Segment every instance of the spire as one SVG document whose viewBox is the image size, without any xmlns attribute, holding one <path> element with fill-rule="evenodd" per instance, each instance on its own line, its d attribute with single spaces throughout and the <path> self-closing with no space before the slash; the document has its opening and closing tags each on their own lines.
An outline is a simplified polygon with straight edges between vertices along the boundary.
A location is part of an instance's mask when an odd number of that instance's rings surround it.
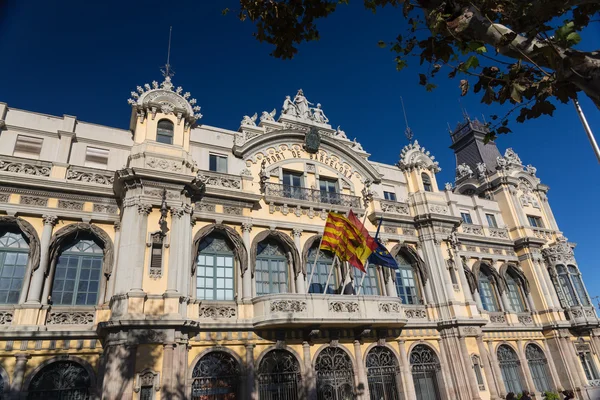
<svg viewBox="0 0 600 400">
<path fill-rule="evenodd" d="M 171 41 L 172 35 L 172 26 L 170 26 L 168 45 L 167 59 L 166 63 L 162 69 L 161 67 L 161 71 L 164 77 L 166 82 L 170 82 L 170 78 L 176 73 L 171 69 L 170 60 Z"/>
<path fill-rule="evenodd" d="M 405 131 L 405 135 L 407 138 L 409 142 L 411 142 L 414 136 L 414 134 L 411 128 L 409 127 L 406 113 L 404 105 L 402 95 L 401 98 L 401 102 L 405 120 L 406 127 Z"/>
</svg>

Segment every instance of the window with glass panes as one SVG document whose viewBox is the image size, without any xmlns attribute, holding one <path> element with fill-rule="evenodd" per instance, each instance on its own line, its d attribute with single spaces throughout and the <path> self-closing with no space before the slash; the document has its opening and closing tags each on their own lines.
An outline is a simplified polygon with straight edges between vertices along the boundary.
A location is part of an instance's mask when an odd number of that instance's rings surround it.
<svg viewBox="0 0 600 400">
<path fill-rule="evenodd" d="M 333 204 L 337 203 L 339 201 L 338 188 L 337 190 L 338 184 L 337 180 L 319 178 L 319 186 L 321 198 L 322 202 Z"/>
<path fill-rule="evenodd" d="M 495 228 L 497 228 L 498 227 L 496 219 L 494 215 L 492 214 L 486 214 L 486 218 L 488 223 L 488 226 Z"/>
<path fill-rule="evenodd" d="M 590 381 L 599 379 L 599 375 L 594 362 L 591 355 L 590 351 L 578 351 L 578 355 L 586 376 L 587 380 Z"/>
<path fill-rule="evenodd" d="M 584 306 L 589 306 L 590 304 L 589 300 L 582 281 L 581 276 L 577 268 L 573 266 L 569 265 L 567 268 L 572 282 L 580 302 Z"/>
<path fill-rule="evenodd" d="M 542 220 L 541 217 L 527 215 L 528 222 L 531 227 L 534 227 L 543 228 Z"/>
<path fill-rule="evenodd" d="M 523 385 L 522 385 L 520 369 L 520 362 L 518 356 L 512 348 L 506 345 L 499 345 L 497 352 L 497 356 L 499 363 L 503 381 L 508 392 L 518 393 L 522 392 Z"/>
<path fill-rule="evenodd" d="M 227 173 L 227 156 L 225 156 L 214 154 L 209 154 L 209 170 L 212 171 L 224 173 Z"/>
<path fill-rule="evenodd" d="M 360 291 L 360 295 L 379 295 L 380 293 L 377 274 L 378 276 L 377 268 L 374 266 L 368 266 L 366 275 L 361 271 L 354 267 L 350 265 L 353 270 L 355 293 L 359 294 L 358 293 L 358 289 L 362 279 L 363 280 L 362 287 Z"/>
<path fill-rule="evenodd" d="M 541 348 L 533 344 L 528 344 L 525 351 L 528 364 L 536 390 L 542 393 L 552 390 L 552 386 L 550 383 L 550 379 L 547 360 Z"/>
<path fill-rule="evenodd" d="M 432 187 L 431 180 L 428 174 L 424 173 L 421 174 L 421 175 L 424 188 L 425 191 L 432 192 Z"/>
<path fill-rule="evenodd" d="M 170 120 L 163 119 L 158 122 L 157 126 L 157 130 L 156 141 L 162 143 L 169 144 L 173 144 L 174 125 Z"/>
<path fill-rule="evenodd" d="M 20 232 L 16 232 L 5 231 L 0 237 L 0 304 L 14 304 L 18 303 L 26 271 L 28 259 L 29 246 Z"/>
<path fill-rule="evenodd" d="M 311 284 L 309 288 L 309 293 L 323 293 L 331 269 L 333 264 L 333 257 L 330 251 L 319 250 L 319 256 L 315 267 L 315 263 L 315 259 L 317 252 L 317 246 L 315 246 L 310 249 L 307 260 L 307 268 L 310 268 L 311 272 L 314 266 L 314 271 Z M 337 277 L 335 271 L 333 271 L 329 280 L 327 292 L 333 294 L 337 286 Z"/>
<path fill-rule="evenodd" d="M 103 249 L 92 239 L 80 239 L 63 250 L 57 260 L 52 289 L 52 302 L 56 305 L 93 305 L 97 304 L 103 259 Z"/>
<path fill-rule="evenodd" d="M 479 271 L 479 289 L 481 301 L 483 306 L 484 310 L 494 312 L 498 311 L 498 306 L 495 293 L 494 288 L 489 276 L 483 272 Z"/>
<path fill-rule="evenodd" d="M 473 223 L 472 220 L 470 213 L 466 212 L 461 212 L 461 217 L 464 223 L 468 224 L 472 224 Z"/>
<path fill-rule="evenodd" d="M 564 265 L 557 265 L 556 268 L 558 276 L 558 281 L 561 288 L 563 292 L 568 306 L 574 306 L 578 304 L 573 286 L 569 278 L 569 273 Z"/>
<path fill-rule="evenodd" d="M 196 296 L 198 299 L 211 300 L 234 300 L 234 254 L 226 238 L 219 235 L 211 235 L 203 240 L 200 244 L 196 270 Z"/>
<path fill-rule="evenodd" d="M 285 253 L 279 244 L 274 241 L 264 241 L 258 244 L 255 275 L 256 285 L 256 291 L 257 295 L 262 295 L 276 293 L 288 293 L 288 262 Z"/>
<path fill-rule="evenodd" d="M 481 368 L 481 363 L 479 357 L 473 354 L 472 358 L 472 362 L 479 390 L 485 390 L 485 387 L 482 373 Z"/>
<path fill-rule="evenodd" d="M 300 172 L 288 171 L 283 170 L 283 174 L 284 196 L 291 198 L 302 199 L 302 191 L 303 173 Z"/>
<path fill-rule="evenodd" d="M 399 253 L 395 258 L 399 267 L 396 271 L 396 287 L 397 293 L 403 304 L 419 304 L 420 302 L 415 272 L 411 264 Z"/>
<path fill-rule="evenodd" d="M 506 277 L 507 291 L 507 295 L 512 312 L 524 312 L 525 308 L 522 291 L 520 286 L 519 281 L 509 274 L 507 274 Z"/>
<path fill-rule="evenodd" d="M 384 199 L 387 200 L 392 201 L 396 201 L 397 197 L 396 198 L 396 193 L 387 191 L 384 191 Z"/>
</svg>

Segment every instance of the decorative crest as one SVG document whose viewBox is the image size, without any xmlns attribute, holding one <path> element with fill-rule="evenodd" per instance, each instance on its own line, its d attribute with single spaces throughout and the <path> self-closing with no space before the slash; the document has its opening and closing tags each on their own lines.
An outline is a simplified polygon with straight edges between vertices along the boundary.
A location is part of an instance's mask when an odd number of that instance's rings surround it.
<svg viewBox="0 0 600 400">
<path fill-rule="evenodd" d="M 561 236 L 556 239 L 556 242 L 551 245 L 547 248 L 542 250 L 542 254 L 546 259 L 548 263 L 552 265 L 564 263 L 574 263 L 574 253 L 572 248 L 568 241 L 564 236 Z"/>
<path fill-rule="evenodd" d="M 311 127 L 311 129 L 306 133 L 305 140 L 304 148 L 307 152 L 311 154 L 315 154 L 318 152 L 321 140 L 320 135 L 318 131 L 315 127 Z"/>
<path fill-rule="evenodd" d="M 424 168 L 436 173 L 441 171 L 439 164 L 435 159 L 435 156 L 431 155 L 424 147 L 420 146 L 416 139 L 414 142 L 404 146 L 400 154 L 400 159 L 397 165 L 401 170 L 411 170 L 415 168 Z"/>
</svg>

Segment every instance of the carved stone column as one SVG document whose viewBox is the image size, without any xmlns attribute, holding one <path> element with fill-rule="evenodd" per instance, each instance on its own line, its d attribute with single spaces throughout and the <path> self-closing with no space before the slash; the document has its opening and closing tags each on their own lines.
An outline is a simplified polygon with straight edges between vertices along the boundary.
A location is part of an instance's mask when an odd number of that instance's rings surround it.
<svg viewBox="0 0 600 400">
<path fill-rule="evenodd" d="M 14 400 L 20 398 L 20 394 L 22 390 L 23 380 L 26 367 L 28 360 L 31 356 L 26 353 L 19 353 L 15 355 L 16 360 L 14 370 L 11 388 Z"/>
<path fill-rule="evenodd" d="M 253 266 L 249 264 L 251 259 L 250 254 L 250 250 L 251 246 L 250 239 L 250 233 L 252 229 L 252 223 L 243 223 L 242 226 L 243 241 L 246 248 L 248 252 L 248 268 L 246 271 L 242 271 L 242 290 L 243 296 L 242 300 L 246 301 L 252 300 L 252 275 L 251 270 Z"/>
<path fill-rule="evenodd" d="M 494 373 L 497 378 L 496 382 L 497 382 L 500 397 L 506 396 L 507 392 L 503 379 L 496 353 L 494 350 L 493 342 L 489 341 L 488 345 L 490 357 Z"/>
<path fill-rule="evenodd" d="M 115 252 L 114 259 L 114 266 L 116 266 L 118 262 L 118 256 L 121 232 L 121 223 L 122 222 L 118 221 L 114 223 L 115 236 L 114 243 Z M 112 273 L 108 280 L 108 285 L 103 302 L 102 303 L 108 302 L 112 296 L 115 292 L 116 271 L 114 267 Z"/>
<path fill-rule="evenodd" d="M 544 344 L 543 348 L 548 362 L 548 365 L 553 382 L 553 389 L 557 390 L 562 387 L 554 362 L 551 352 L 546 339 L 543 339 L 543 344 Z"/>
<path fill-rule="evenodd" d="M 184 204 L 181 208 L 171 208 L 171 232 L 169 258 L 169 264 L 167 284 L 167 292 L 174 293 L 176 292 L 183 296 L 189 296 L 189 289 L 191 261 L 191 231 L 190 227 L 191 215 L 191 207 Z"/>
<path fill-rule="evenodd" d="M 403 379 L 404 384 L 402 388 L 403 392 L 403 396 L 404 400 L 409 400 L 416 399 L 416 392 L 410 364 L 409 359 L 406 348 L 405 340 L 401 339 L 397 341 L 400 357 L 400 369 Z"/>
<path fill-rule="evenodd" d="M 535 386 L 524 350 L 523 341 L 521 340 L 517 340 L 517 348 L 518 354 L 521 364 L 523 373 L 528 387 L 527 389 L 533 394 L 534 393 L 536 398 L 541 398 L 541 393 L 538 392 Z"/>
<path fill-rule="evenodd" d="M 163 344 L 163 356 L 162 377 L 161 398 L 166 399 L 170 399 L 173 394 L 174 390 L 173 386 L 174 364 L 174 353 L 176 344 L 171 342 Z"/>
<path fill-rule="evenodd" d="M 246 389 L 246 393 L 244 397 L 248 399 L 253 399 L 257 397 L 257 393 L 255 385 L 255 373 L 254 356 L 254 352 L 255 344 L 248 344 L 245 346 L 246 350 L 246 356 L 247 374 L 246 378 L 247 380 Z"/>
<path fill-rule="evenodd" d="M 301 260 L 301 265 L 299 266 L 300 270 L 295 277 L 296 293 L 302 294 L 306 293 L 305 279 L 305 275 L 303 271 L 303 266 L 304 260 Z M 293 228 L 292 233 L 295 245 L 299 254 L 302 255 L 302 250 L 301 241 L 300 241 L 303 230 L 299 228 Z"/>
<path fill-rule="evenodd" d="M 306 394 L 308 400 L 317 400 L 316 386 L 315 373 L 312 363 L 310 351 L 310 344 L 308 341 L 304 341 L 302 347 L 303 345 L 303 360 L 305 368 L 304 367 L 305 372 L 303 377 L 303 381 L 306 382 Z"/>
<path fill-rule="evenodd" d="M 477 383 L 477 379 L 474 372 L 473 368 L 473 364 L 469 353 L 466 345 L 466 341 L 465 337 L 461 335 L 458 339 L 460 346 L 460 351 L 463 359 L 465 363 L 467 377 L 473 400 L 481 400 L 479 393 L 479 388 Z"/>
<path fill-rule="evenodd" d="M 359 395 L 358 399 L 369 399 L 370 397 L 367 378 L 365 368 L 365 364 L 362 355 L 361 343 L 360 340 L 354 340 L 354 354 L 356 361 L 357 367 L 358 387 L 362 386 L 364 389 L 362 398 Z"/>
<path fill-rule="evenodd" d="M 384 280 L 387 275 L 387 280 L 385 281 L 386 287 L 387 296 L 392 297 L 398 297 L 398 295 L 394 279 L 391 275 L 395 273 L 395 271 L 390 269 L 390 271 L 383 272 L 384 278 Z"/>
<path fill-rule="evenodd" d="M 46 272 L 47 272 L 49 264 L 49 248 L 53 230 L 58 218 L 52 215 L 43 215 L 44 226 L 40 242 L 40 263 L 37 269 L 33 273 L 27 296 L 26 304 L 40 304 Z"/>
<path fill-rule="evenodd" d="M 486 348 L 485 347 L 482 336 L 477 336 L 476 339 L 480 357 L 483 363 L 483 368 L 487 383 L 488 390 L 490 393 L 491 400 L 495 400 L 499 399 L 497 384 L 497 380 L 500 379 L 496 377 L 492 368 L 492 364 L 490 361 L 490 357 Z"/>
</svg>

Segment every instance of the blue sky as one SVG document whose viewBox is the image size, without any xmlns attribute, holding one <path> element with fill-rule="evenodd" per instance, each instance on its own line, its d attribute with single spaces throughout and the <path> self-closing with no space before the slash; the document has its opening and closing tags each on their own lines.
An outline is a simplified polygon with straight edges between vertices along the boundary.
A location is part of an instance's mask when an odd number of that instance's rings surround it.
<svg viewBox="0 0 600 400">
<path fill-rule="evenodd" d="M 459 99 L 458 80 L 437 79 L 438 89 L 428 94 L 418 82 L 416 63 L 402 72 L 396 72 L 391 52 L 376 45 L 379 40 L 389 41 L 404 31 L 404 20 L 398 11 L 388 8 L 374 15 L 364 10 L 359 0 L 341 8 L 321 23 L 321 41 L 301 45 L 299 55 L 289 62 L 270 57 L 271 47 L 252 38 L 253 25 L 220 14 L 224 7 L 236 8 L 234 0 L 177 2 L 147 1 L 143 3 L 109 0 L 101 2 L 64 1 L 60 2 L 7 0 L 0 8 L 0 101 L 14 107 L 55 115 L 76 115 L 80 120 L 127 129 L 131 112 L 126 100 L 137 85 L 161 79 L 159 67 L 165 63 L 169 26 L 174 26 L 171 62 L 176 73 L 173 82 L 191 93 L 202 107 L 203 123 L 236 130 L 243 115 L 281 107 L 284 98 L 302 88 L 310 102 L 320 102 L 333 126 L 341 125 L 350 138 L 357 137 L 373 160 L 393 164 L 406 143 L 400 97 L 404 98 L 409 122 L 418 140 L 434 154 L 443 169 L 438 178 L 439 184 L 453 180 L 455 164 L 446 124 L 453 126 L 461 119 L 461 106 L 473 117 L 500 113 L 499 109 L 481 104 L 475 95 Z M 535 165 L 542 182 L 550 186 L 549 198 L 560 228 L 570 240 L 577 243 L 576 256 L 591 296 L 600 295 L 600 282 L 594 272 L 598 265 L 600 206 L 599 166 L 572 105 L 559 105 L 554 116 L 511 126 L 513 133 L 496 141 L 502 153 L 506 147 L 513 147 L 525 164 Z M 586 97 L 580 101 L 590 124 L 600 139 L 600 112 Z M 586 31 L 582 45 L 592 51 L 600 36 L 600 23 Z"/>
</svg>

